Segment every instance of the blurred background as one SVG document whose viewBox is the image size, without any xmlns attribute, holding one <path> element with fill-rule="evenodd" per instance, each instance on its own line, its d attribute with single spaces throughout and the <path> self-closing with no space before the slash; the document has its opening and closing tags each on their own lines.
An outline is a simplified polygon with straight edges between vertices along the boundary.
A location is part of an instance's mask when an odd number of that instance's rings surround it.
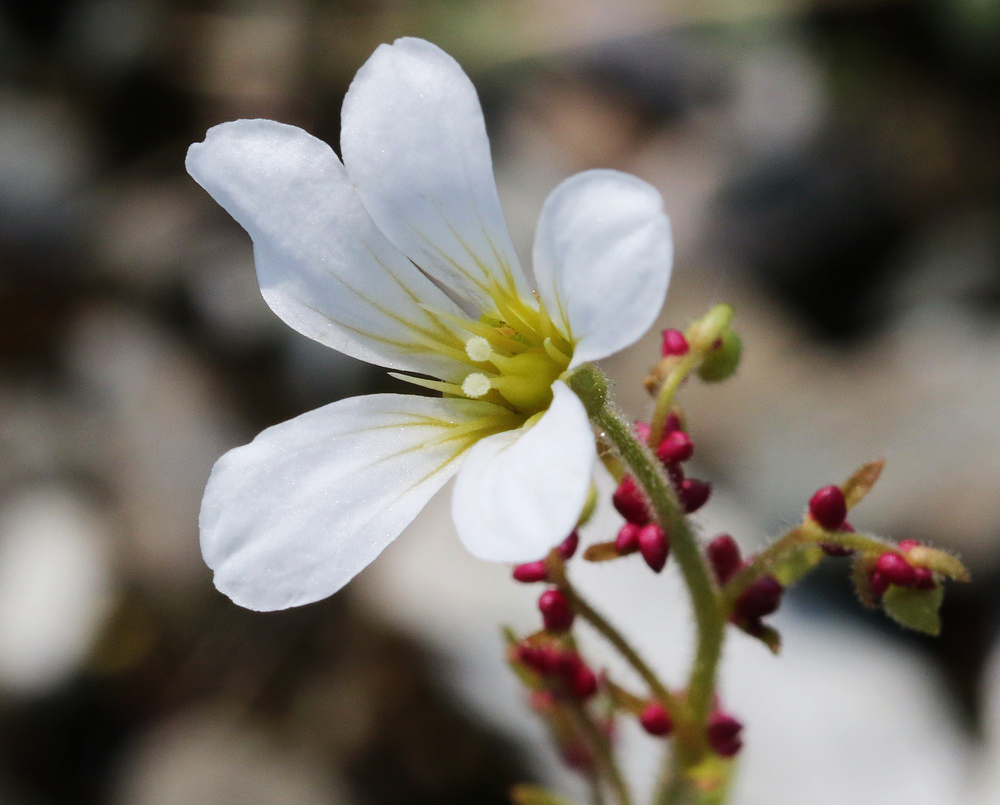
<svg viewBox="0 0 1000 805">
<path fill-rule="evenodd" d="M 199 555 L 196 512 L 213 460 L 264 427 L 344 396 L 394 387 L 382 371 L 339 356 L 287 329 L 259 299 L 248 238 L 183 171 L 184 151 L 213 124 L 240 117 L 278 118 L 337 144 L 341 99 L 354 73 L 379 42 L 422 35 L 454 54 L 476 83 L 486 112 L 500 190 L 516 245 L 528 255 L 536 215 L 547 193 L 567 174 L 598 166 L 631 171 L 660 188 L 676 232 L 677 267 L 661 326 L 682 326 L 716 300 L 734 303 L 747 351 L 738 377 L 721 387 L 684 390 L 701 475 L 717 485 L 704 528 L 730 530 L 749 549 L 798 520 L 810 494 L 878 454 L 889 459 L 883 481 L 852 519 L 857 526 L 958 551 L 975 582 L 947 590 L 941 639 L 914 637 L 854 602 L 843 563 L 831 561 L 788 597 L 788 681 L 758 646 L 735 639 L 729 706 L 749 722 L 743 802 L 1000 803 L 1000 662 L 993 647 L 1000 594 L 1000 8 L 999 0 L 340 0 L 213 2 L 173 0 L 2 0 L 0 25 L 0 803 L 110 803 L 503 803 L 512 781 L 559 778 L 558 763 L 535 746 L 542 737 L 503 668 L 499 621 L 532 627 L 532 593 L 507 582 L 506 569 L 470 567 L 450 530 L 446 503 L 439 503 L 341 595 L 295 612 L 245 613 L 216 592 Z M 658 350 L 657 333 L 607 364 L 630 416 L 647 413 L 641 379 Z M 635 588 L 628 604 L 655 634 L 663 611 Z M 664 666 L 687 659 L 681 639 L 661 645 Z M 627 595 L 606 576 L 593 580 L 596 597 Z M 771 729 L 774 752 L 750 751 Z M 810 759 L 788 762 L 793 745 Z"/>
</svg>

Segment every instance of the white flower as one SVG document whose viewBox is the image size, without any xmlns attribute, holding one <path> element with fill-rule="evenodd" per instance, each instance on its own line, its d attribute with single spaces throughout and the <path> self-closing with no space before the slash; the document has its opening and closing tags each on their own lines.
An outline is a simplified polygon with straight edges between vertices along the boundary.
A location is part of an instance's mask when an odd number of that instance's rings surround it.
<svg viewBox="0 0 1000 805">
<path fill-rule="evenodd" d="M 595 456 L 594 438 L 582 404 L 561 379 L 570 370 L 629 346 L 650 326 L 664 302 L 673 248 L 659 193 L 635 177 L 611 171 L 584 172 L 563 182 L 546 201 L 538 224 L 533 253 L 535 293 L 514 252 L 500 208 L 482 114 L 474 87 L 454 60 L 435 46 L 414 38 L 380 46 L 356 76 L 343 103 L 342 124 L 343 165 L 331 148 L 298 128 L 263 120 L 241 120 L 214 127 L 187 155 L 187 171 L 251 234 L 262 295 L 275 313 L 294 329 L 343 353 L 402 372 L 409 381 L 443 393 L 443 397 L 382 394 L 345 399 L 265 430 L 252 443 L 229 452 L 217 462 L 208 483 L 201 511 L 202 550 L 218 588 L 244 607 L 269 610 L 304 604 L 333 594 L 373 560 L 457 471 L 452 513 L 461 539 L 473 554 L 487 560 L 517 562 L 540 558 L 571 531 L 586 500 Z"/>
</svg>

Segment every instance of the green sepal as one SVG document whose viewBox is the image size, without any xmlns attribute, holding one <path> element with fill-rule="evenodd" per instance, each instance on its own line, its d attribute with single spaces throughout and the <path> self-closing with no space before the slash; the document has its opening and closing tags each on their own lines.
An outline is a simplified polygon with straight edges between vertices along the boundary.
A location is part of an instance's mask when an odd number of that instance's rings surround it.
<svg viewBox="0 0 1000 805">
<path fill-rule="evenodd" d="M 618 551 L 613 541 L 608 542 L 594 543 L 587 547 L 583 554 L 584 560 L 591 562 L 601 562 L 621 558 L 621 554 Z"/>
<path fill-rule="evenodd" d="M 797 546 L 790 550 L 770 567 L 770 572 L 786 589 L 801 579 L 817 566 L 824 556 L 822 549 L 816 544 L 811 543 Z"/>
<path fill-rule="evenodd" d="M 889 616 L 898 623 L 909 628 L 936 637 L 940 632 L 941 626 L 939 612 L 944 593 L 943 587 L 939 585 L 930 590 L 921 590 L 891 585 L 882 597 L 882 607 Z"/>
<path fill-rule="evenodd" d="M 520 784 L 513 787 L 510 792 L 510 798 L 512 805 L 574 805 L 570 801 L 548 790 L 536 785 L 526 784 Z"/>
<path fill-rule="evenodd" d="M 875 609 L 878 605 L 878 600 L 871 588 L 869 575 L 874 565 L 874 560 L 862 554 L 858 554 L 852 564 L 851 580 L 858 598 L 866 608 Z"/>
<path fill-rule="evenodd" d="M 706 353 L 698 370 L 699 377 L 705 382 L 720 382 L 734 375 L 742 354 L 742 340 L 734 331 L 726 329 L 721 336 L 721 345 L 717 348 L 712 349 Z"/>
<path fill-rule="evenodd" d="M 884 467 L 885 459 L 877 459 L 865 463 L 849 477 L 841 487 L 845 497 L 848 509 L 853 508 L 869 493 L 877 481 Z"/>
</svg>

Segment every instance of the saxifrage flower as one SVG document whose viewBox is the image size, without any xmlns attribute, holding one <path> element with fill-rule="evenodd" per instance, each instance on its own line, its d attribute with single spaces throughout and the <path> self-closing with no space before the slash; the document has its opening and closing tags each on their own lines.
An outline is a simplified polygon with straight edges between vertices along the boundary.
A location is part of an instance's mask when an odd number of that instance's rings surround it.
<svg viewBox="0 0 1000 805">
<path fill-rule="evenodd" d="M 663 303 L 670 272 L 673 243 L 660 196 L 651 186 L 631 176 L 606 169 L 581 173 L 560 184 L 543 205 L 533 248 L 534 285 L 518 262 L 500 208 L 481 108 L 474 87 L 454 60 L 434 45 L 414 38 L 379 47 L 356 75 L 343 104 L 341 142 L 343 163 L 328 145 L 297 128 L 266 120 L 241 120 L 216 126 L 188 151 L 187 170 L 251 235 L 261 294 L 275 313 L 298 332 L 354 357 L 401 372 L 398 376 L 443 395 L 381 394 L 344 399 L 273 427 L 218 460 L 206 488 L 200 519 L 203 554 L 220 590 L 248 609 L 272 610 L 313 602 L 337 591 L 376 557 L 456 472 L 452 509 L 460 539 L 475 556 L 492 561 L 522 562 L 543 556 L 572 530 L 587 498 L 595 456 L 595 441 L 584 407 L 562 379 L 583 363 L 610 355 L 634 342 L 651 325 Z"/>
</svg>

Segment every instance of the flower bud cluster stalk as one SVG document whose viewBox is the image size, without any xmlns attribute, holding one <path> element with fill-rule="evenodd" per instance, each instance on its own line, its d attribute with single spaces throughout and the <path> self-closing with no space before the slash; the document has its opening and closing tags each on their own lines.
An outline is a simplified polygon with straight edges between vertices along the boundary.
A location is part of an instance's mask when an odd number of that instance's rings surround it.
<svg viewBox="0 0 1000 805">
<path fill-rule="evenodd" d="M 532 707 L 546 720 L 566 763 L 590 778 L 596 802 L 604 802 L 606 791 L 621 805 L 631 805 L 633 800 L 613 754 L 613 716 L 633 717 L 650 737 L 669 743 L 668 765 L 654 797 L 654 805 L 720 805 L 725 799 L 733 758 L 743 746 L 742 722 L 722 708 L 714 688 L 727 622 L 760 640 L 777 653 L 781 636 L 764 620 L 778 609 L 787 588 L 801 579 L 826 556 L 853 558 L 852 577 L 861 600 L 872 607 L 880 604 L 890 616 L 908 627 L 934 633 L 944 579 L 968 580 L 968 574 L 957 558 L 909 539 L 896 544 L 855 530 L 846 517 L 876 483 L 883 463 L 869 461 L 842 484 L 822 487 L 811 496 L 800 524 L 756 555 L 744 557 L 732 535 L 721 534 L 701 544 L 687 518 L 710 499 L 711 484 L 686 475 L 685 466 L 697 449 L 673 396 L 686 378 L 695 373 L 705 382 L 716 382 L 732 375 L 741 354 L 741 341 L 731 329 L 732 308 L 719 304 L 685 330 L 664 330 L 660 359 L 645 381 L 656 402 L 651 422 L 628 424 L 609 402 L 606 378 L 592 365 L 583 365 L 565 379 L 580 399 L 607 453 L 606 463 L 618 482 L 611 501 L 625 522 L 611 540 L 590 544 L 582 554 L 584 561 L 623 561 L 636 554 L 649 572 L 660 573 L 672 556 L 688 589 L 697 628 L 696 650 L 685 686 L 670 690 L 622 634 L 591 605 L 569 579 L 569 564 L 580 544 L 576 530 L 546 557 L 514 567 L 513 578 L 522 583 L 545 585 L 537 600 L 542 630 L 521 639 L 509 634 L 510 663 L 531 693 Z M 646 686 L 643 692 L 628 691 L 603 672 L 595 672 L 578 651 L 573 629 L 585 621 L 621 655 Z M 546 794 L 532 803 L 560 801 Z"/>
</svg>

